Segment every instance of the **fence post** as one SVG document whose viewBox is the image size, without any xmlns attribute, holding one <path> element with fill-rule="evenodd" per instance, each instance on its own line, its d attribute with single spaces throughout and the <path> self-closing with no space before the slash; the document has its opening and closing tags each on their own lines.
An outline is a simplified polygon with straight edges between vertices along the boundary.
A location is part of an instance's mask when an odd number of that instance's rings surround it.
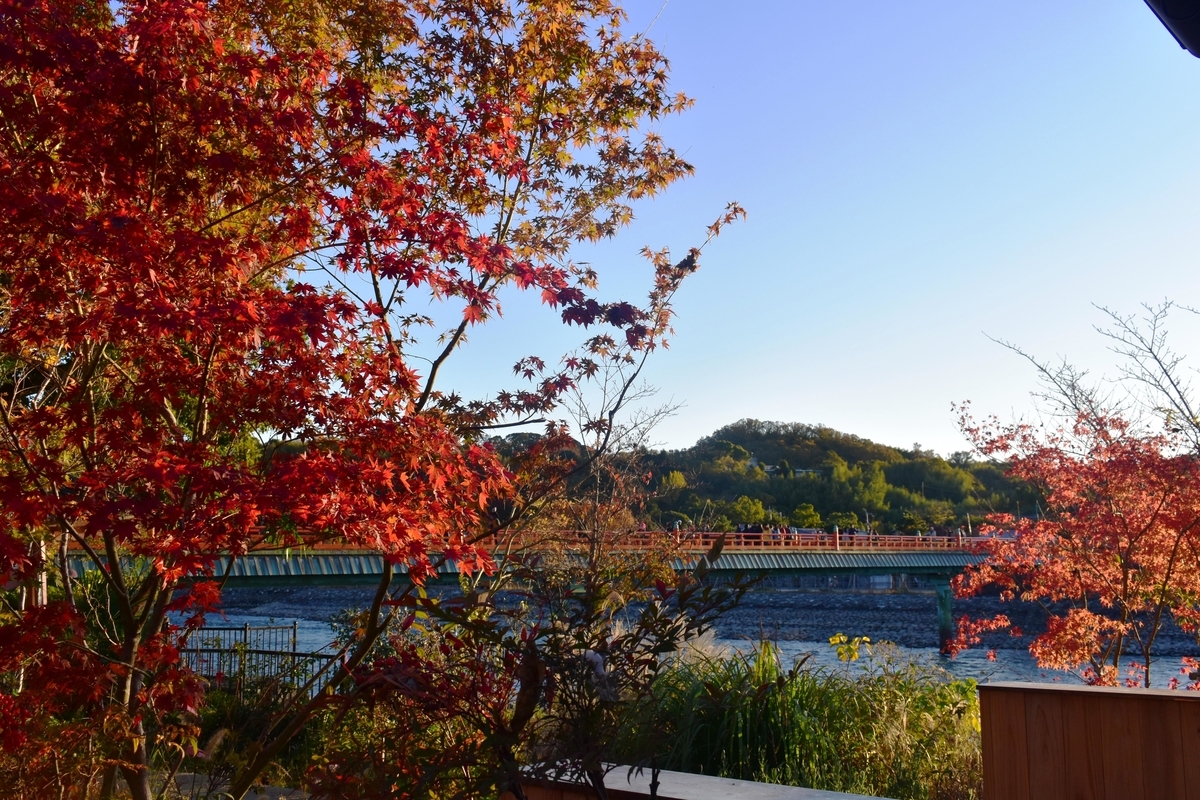
<svg viewBox="0 0 1200 800">
<path fill-rule="evenodd" d="M 299 620 L 293 620 L 292 629 L 292 651 L 293 653 L 297 652 L 298 621 Z"/>
<path fill-rule="evenodd" d="M 242 651 L 239 655 L 239 684 L 237 693 L 240 698 L 245 690 L 245 682 L 247 666 L 250 632 L 250 623 L 244 623 L 243 630 L 243 647 Z"/>
</svg>

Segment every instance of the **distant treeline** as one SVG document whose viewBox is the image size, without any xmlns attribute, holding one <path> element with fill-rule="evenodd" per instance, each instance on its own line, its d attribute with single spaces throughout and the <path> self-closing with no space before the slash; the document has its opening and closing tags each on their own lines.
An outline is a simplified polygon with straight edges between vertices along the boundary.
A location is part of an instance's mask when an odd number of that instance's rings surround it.
<svg viewBox="0 0 1200 800">
<path fill-rule="evenodd" d="M 866 529 L 884 532 L 951 531 L 992 512 L 1036 514 L 1037 498 L 1029 486 L 1005 477 L 1004 465 L 973 460 L 968 452 L 958 452 L 945 459 L 917 445 L 908 450 L 886 446 L 822 426 L 746 420 L 725 426 L 688 449 L 646 453 L 656 491 L 647 511 L 650 521 L 668 528 L 678 520 L 684 526 L 726 531 L 740 524 L 788 525 L 804 528 Z"/>
</svg>

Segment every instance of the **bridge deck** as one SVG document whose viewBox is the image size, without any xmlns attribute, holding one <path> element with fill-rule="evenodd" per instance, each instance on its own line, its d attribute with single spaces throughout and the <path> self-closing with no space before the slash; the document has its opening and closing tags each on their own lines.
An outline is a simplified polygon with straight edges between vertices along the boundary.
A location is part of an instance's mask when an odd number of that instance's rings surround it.
<svg viewBox="0 0 1200 800">
<path fill-rule="evenodd" d="M 891 550 L 878 547 L 792 548 L 743 544 L 726 548 L 711 570 L 718 575 L 766 573 L 776 575 L 847 575 L 904 574 L 947 577 L 978 561 L 980 556 L 965 549 Z M 317 551 L 256 552 L 237 558 L 231 566 L 227 557 L 220 558 L 216 571 L 220 575 L 230 568 L 230 585 L 358 584 L 376 582 L 383 571 L 384 559 L 381 554 L 360 550 L 321 550 Z M 673 561 L 677 570 L 691 569 L 707 548 L 684 548 Z M 437 569 L 439 577 L 451 579 L 458 575 L 458 566 L 451 562 L 442 565 Z M 402 575 L 407 571 L 402 567 L 397 572 Z"/>
<path fill-rule="evenodd" d="M 725 546 L 712 571 L 718 574 L 749 573 L 792 574 L 903 574 L 949 576 L 980 560 L 975 540 L 961 537 L 858 535 L 807 532 L 798 534 L 725 533 Z M 232 560 L 221 556 L 216 571 L 219 576 L 229 569 L 230 585 L 358 584 L 376 582 L 383 572 L 384 556 L 372 550 L 333 545 L 301 549 L 258 549 Z M 707 532 L 647 532 L 623 535 L 613 546 L 634 553 L 662 545 L 665 540 L 676 551 L 675 569 L 690 569 L 722 534 Z M 513 546 L 538 548 L 551 540 L 557 544 L 570 543 L 580 535 L 560 532 L 539 541 L 507 539 L 505 548 L 498 542 L 485 543 L 499 558 Z M 77 573 L 94 567 L 78 550 L 69 557 Z M 448 562 L 437 569 L 440 577 L 451 578 L 459 573 L 456 565 Z M 407 571 L 402 567 L 396 570 L 401 576 Z"/>
</svg>

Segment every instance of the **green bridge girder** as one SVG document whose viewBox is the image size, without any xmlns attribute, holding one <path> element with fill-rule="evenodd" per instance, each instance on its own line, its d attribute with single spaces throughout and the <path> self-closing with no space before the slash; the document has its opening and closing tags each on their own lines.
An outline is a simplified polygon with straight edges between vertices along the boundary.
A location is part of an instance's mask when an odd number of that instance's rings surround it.
<svg viewBox="0 0 1200 800">
<path fill-rule="evenodd" d="M 841 551 L 760 552 L 724 552 L 713 566 L 714 573 L 749 573 L 827 575 L 866 575 L 905 574 L 925 576 L 954 575 L 981 559 L 978 555 L 964 551 Z M 691 565 L 677 562 L 677 569 Z"/>
<path fill-rule="evenodd" d="M 778 552 L 733 551 L 722 553 L 709 574 L 727 578 L 736 574 L 797 575 L 879 575 L 904 574 L 924 577 L 934 585 L 937 597 L 939 640 L 944 644 L 953 636 L 951 579 L 968 566 L 979 561 L 981 556 L 972 552 L 951 550 L 903 550 L 891 551 L 842 549 Z M 214 574 L 223 575 L 229 569 L 228 587 L 263 587 L 376 585 L 383 572 L 383 555 L 359 551 L 294 551 L 289 552 L 255 552 L 235 559 L 231 569 L 228 556 L 219 558 Z M 438 579 L 453 581 L 459 573 L 455 564 L 447 563 L 438 568 Z M 72 567 L 79 573 L 91 566 L 91 562 L 81 557 L 71 557 Z M 690 569 L 696 564 L 696 558 L 677 558 L 674 565 L 677 570 Z M 407 571 L 402 567 L 397 570 L 397 580 L 403 580 Z"/>
<path fill-rule="evenodd" d="M 714 575 L 727 576 L 739 573 L 781 575 L 871 575 L 904 574 L 930 577 L 953 576 L 980 559 L 978 555 L 964 551 L 842 551 L 778 552 L 727 552 L 722 554 L 711 570 Z M 376 583 L 383 573 L 383 555 L 358 551 L 294 551 L 290 554 L 282 552 L 257 552 L 239 557 L 233 563 L 227 586 L 249 586 L 355 585 Z M 437 569 L 439 578 L 452 580 L 458 573 L 456 565 L 448 562 Z M 676 559 L 673 566 L 678 570 L 691 569 L 697 557 Z M 220 557 L 215 569 L 216 575 L 223 575 L 230 567 L 228 557 Z M 401 566 L 397 571 L 397 578 L 401 580 L 407 571 Z M 84 559 L 79 559 L 76 570 L 84 568 Z"/>
</svg>

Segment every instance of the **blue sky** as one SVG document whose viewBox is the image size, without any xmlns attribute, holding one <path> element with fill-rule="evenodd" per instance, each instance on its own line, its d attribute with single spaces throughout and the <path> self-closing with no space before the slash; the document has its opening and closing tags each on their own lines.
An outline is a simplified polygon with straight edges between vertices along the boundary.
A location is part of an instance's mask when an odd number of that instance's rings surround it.
<svg viewBox="0 0 1200 800">
<path fill-rule="evenodd" d="M 586 253 L 615 293 L 640 294 L 648 274 L 637 253 L 643 244 L 685 252 L 730 199 L 740 201 L 750 215 L 714 242 L 678 300 L 677 334 L 670 350 L 656 355 L 647 378 L 682 409 L 659 428 L 656 438 L 667 447 L 685 447 L 721 425 L 744 417 L 823 424 L 897 446 L 919 443 L 943 453 L 966 448 L 949 405 L 970 399 L 977 411 L 1007 418 L 1030 412 L 1034 375 L 1028 364 L 987 337 L 1009 340 L 1046 359 L 1065 356 L 1097 373 L 1112 372 L 1115 360 L 1092 327 L 1105 321 L 1093 303 L 1127 313 L 1167 297 L 1200 306 L 1200 61 L 1179 48 L 1140 0 L 1009 0 L 861 2 L 650 0 L 627 3 L 632 31 L 646 28 L 672 63 L 673 86 L 696 99 L 695 109 L 662 124 L 661 134 L 696 166 L 696 176 L 638 208 L 638 221 L 618 238 Z M 565 343 L 549 312 L 519 300 L 505 307 L 505 318 L 469 345 L 447 377 L 468 392 L 505 374 L 517 356 L 538 351 L 550 356 Z M 1174 333 L 1177 349 L 1200 351 L 1200 326 L 1180 315 Z"/>
</svg>

